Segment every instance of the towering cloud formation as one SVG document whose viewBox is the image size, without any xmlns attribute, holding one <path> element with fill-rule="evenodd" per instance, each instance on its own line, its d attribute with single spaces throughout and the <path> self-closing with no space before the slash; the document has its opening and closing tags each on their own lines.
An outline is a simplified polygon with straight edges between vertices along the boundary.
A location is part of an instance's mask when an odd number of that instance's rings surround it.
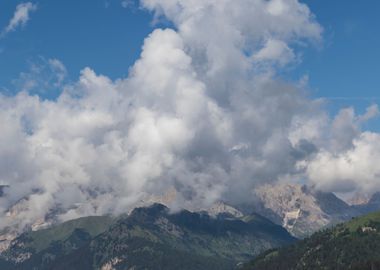
<svg viewBox="0 0 380 270">
<path fill-rule="evenodd" d="M 220 199 L 236 202 L 249 202 L 252 198 L 252 188 L 261 183 L 288 177 L 308 179 L 323 189 L 344 190 L 377 188 L 378 171 L 375 158 L 380 158 L 380 149 L 370 147 L 379 139 L 377 134 L 361 133 L 360 124 L 377 114 L 377 107 L 371 107 L 366 115 L 357 117 L 351 109 L 343 111 L 332 121 L 321 108 L 321 101 L 308 99 L 302 89 L 277 79 L 276 70 L 297 59 L 297 52 L 293 48 L 295 44 L 320 43 L 322 30 L 306 5 L 293 0 L 141 0 L 141 6 L 154 12 L 157 19 L 163 17 L 173 22 L 175 29 L 157 29 L 146 38 L 140 58 L 131 69 L 129 77 L 113 81 L 87 68 L 83 70 L 77 83 L 66 86 L 56 101 L 42 100 L 23 91 L 15 97 L 0 97 L 0 181 L 10 185 L 0 203 L 3 212 L 21 198 L 28 197 L 28 207 L 20 212 L 17 220 L 1 217 L 3 226 L 16 222 L 26 225 L 59 209 L 61 220 L 83 215 L 125 212 L 149 194 L 161 194 L 174 187 L 177 193 L 173 206 L 197 208 L 207 206 Z M 355 172 L 360 168 L 366 168 L 365 179 Z M 342 163 L 340 171 L 330 167 Z M 372 161 L 367 163 L 362 160 L 370 157 Z M 330 168 L 323 165 L 329 161 Z"/>
</svg>

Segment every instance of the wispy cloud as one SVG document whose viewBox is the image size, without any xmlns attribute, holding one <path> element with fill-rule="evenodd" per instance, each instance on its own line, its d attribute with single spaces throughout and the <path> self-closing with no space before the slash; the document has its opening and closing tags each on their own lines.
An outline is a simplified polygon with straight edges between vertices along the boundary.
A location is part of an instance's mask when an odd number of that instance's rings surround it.
<svg viewBox="0 0 380 270">
<path fill-rule="evenodd" d="M 133 6 L 135 4 L 133 0 L 122 0 L 121 4 L 123 8 L 129 8 Z"/>
<path fill-rule="evenodd" d="M 26 72 L 21 72 L 18 78 L 12 82 L 20 91 L 27 92 L 31 94 L 45 94 L 60 89 L 65 82 L 67 76 L 67 72 L 66 68 L 60 60 L 56 59 L 47 59 L 43 57 L 40 57 L 33 61 L 29 63 L 29 68 Z"/>
<path fill-rule="evenodd" d="M 37 5 L 32 3 L 33 2 L 25 2 L 27 3 L 22 3 L 18 5 L 17 6 L 14 14 L 12 18 L 9 23 L 2 32 L 0 37 L 2 37 L 9 33 L 14 31 L 19 27 L 25 26 L 28 21 L 29 21 L 30 17 L 30 13 L 36 10 L 37 10 Z"/>
<path fill-rule="evenodd" d="M 333 100 L 341 101 L 339 100 L 346 101 L 344 100 L 351 101 L 361 101 L 359 100 L 367 101 L 376 100 L 380 100 L 380 97 L 372 96 L 374 97 L 366 96 L 362 96 L 348 97 L 340 96 L 338 97 L 323 97 L 323 99 L 329 100 Z"/>
</svg>

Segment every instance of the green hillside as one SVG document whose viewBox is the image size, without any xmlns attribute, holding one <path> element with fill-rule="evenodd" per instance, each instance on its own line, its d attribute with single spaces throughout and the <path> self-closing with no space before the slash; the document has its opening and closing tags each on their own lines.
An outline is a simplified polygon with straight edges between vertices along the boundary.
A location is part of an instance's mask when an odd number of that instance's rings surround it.
<svg viewBox="0 0 380 270">
<path fill-rule="evenodd" d="M 72 221 L 49 229 L 22 235 L 6 253 L 5 258 L 14 263 L 10 266 L 5 266 L 0 269 L 33 269 L 37 270 L 58 269 L 84 270 L 101 269 L 142 269 L 167 270 L 176 269 L 191 270 L 234 269 L 239 262 L 245 262 L 264 251 L 276 247 L 286 245 L 295 241 L 291 235 L 281 227 L 258 215 L 247 216 L 243 220 L 226 217 L 214 218 L 202 213 L 193 213 L 186 210 L 172 215 L 165 206 L 157 204 L 146 208 L 137 208 L 129 215 L 114 220 L 108 217 L 93 217 Z"/>
<path fill-rule="evenodd" d="M 288 247 L 268 251 L 258 257 L 253 261 L 242 268 L 246 270 L 252 269 L 257 270 L 273 270 L 277 269 L 286 270 L 316 269 L 337 270 L 355 269 L 359 270 L 373 270 L 380 269 L 380 212 L 376 212 L 365 216 L 352 219 L 351 221 L 323 231 L 314 234 L 310 237 Z"/>
<path fill-rule="evenodd" d="M 61 241 L 67 239 L 75 230 L 82 229 L 88 233 L 93 237 L 103 232 L 114 222 L 114 218 L 107 216 L 91 216 L 69 221 L 54 227 L 42 230 L 30 232 L 23 236 L 31 239 L 28 241 L 27 246 L 33 248 L 37 253 L 49 247 L 50 244 L 56 241 Z"/>
<path fill-rule="evenodd" d="M 68 221 L 50 228 L 37 231 L 32 231 L 24 233 L 13 241 L 9 249 L 2 253 L 0 257 L 0 269 L 15 269 L 15 262 L 19 262 L 23 261 L 27 258 L 31 257 L 30 261 L 39 264 L 43 255 L 49 254 L 50 257 L 62 256 L 88 243 L 90 239 L 102 233 L 108 229 L 111 224 L 115 222 L 115 219 L 109 216 L 90 216 L 88 217 L 81 218 L 74 220 Z"/>
</svg>

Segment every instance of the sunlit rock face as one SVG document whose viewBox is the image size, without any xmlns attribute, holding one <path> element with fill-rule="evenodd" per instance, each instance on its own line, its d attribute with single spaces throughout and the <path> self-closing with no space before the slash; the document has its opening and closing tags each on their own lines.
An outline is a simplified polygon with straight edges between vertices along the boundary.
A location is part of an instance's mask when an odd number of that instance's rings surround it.
<svg viewBox="0 0 380 270">
<path fill-rule="evenodd" d="M 257 203 L 255 207 L 255 211 L 281 225 L 294 235 L 298 237 L 304 237 L 324 227 L 349 219 L 354 216 L 360 213 L 337 197 L 332 193 L 326 193 L 298 184 L 278 184 L 276 185 L 264 185 L 256 189 L 254 192 L 258 199 Z"/>
</svg>

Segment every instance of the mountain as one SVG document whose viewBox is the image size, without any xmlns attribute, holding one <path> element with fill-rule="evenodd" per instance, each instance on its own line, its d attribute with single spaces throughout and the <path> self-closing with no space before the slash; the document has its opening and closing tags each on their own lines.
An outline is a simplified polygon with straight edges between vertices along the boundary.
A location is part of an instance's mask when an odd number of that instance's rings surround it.
<svg viewBox="0 0 380 270">
<path fill-rule="evenodd" d="M 229 216 L 219 215 L 212 217 L 205 213 L 195 213 L 184 210 L 178 213 L 171 213 L 168 208 L 160 204 L 155 204 L 149 207 L 136 208 L 129 214 L 116 218 L 106 217 L 88 217 L 66 222 L 48 229 L 25 233 L 13 240 L 9 248 L 0 255 L 0 269 L 4 270 L 11 269 L 52 269 L 56 270 L 63 269 L 81 270 L 92 269 L 110 270 L 115 269 L 212 269 L 232 269 L 240 262 L 244 262 L 259 254 L 265 250 L 289 244 L 296 240 L 285 229 L 256 214 L 245 216 L 239 219 Z"/>
<path fill-rule="evenodd" d="M 8 249 L 11 243 L 15 238 L 19 236 L 21 232 L 28 230 L 35 231 L 45 228 L 47 228 L 58 222 L 57 220 L 57 216 L 59 209 L 52 211 L 47 215 L 43 218 L 37 218 L 32 221 L 25 226 L 24 221 L 24 215 L 27 210 L 29 210 L 30 204 L 29 197 L 24 197 L 7 209 L 4 218 L 8 220 L 8 225 L 0 230 L 0 253 Z M 2 220 L 3 223 L 6 220 Z"/>
<path fill-rule="evenodd" d="M 306 269 L 347 270 L 355 269 L 360 270 L 369 270 L 380 269 L 380 212 L 376 212 L 365 216 L 353 219 L 346 223 L 338 225 L 336 227 L 318 232 L 307 238 L 295 244 L 285 248 L 268 251 L 258 257 L 253 261 L 241 269 L 247 270 L 264 270 L 268 269 L 273 270 L 279 269 L 284 270 L 291 270 L 295 269 L 300 270 Z"/>
<path fill-rule="evenodd" d="M 358 192 L 356 192 L 356 193 L 352 195 L 345 199 L 345 200 L 348 204 L 353 206 L 369 204 L 367 203 L 370 201 L 371 197 L 368 193 Z"/>
<path fill-rule="evenodd" d="M 275 223 L 287 229 L 291 234 L 297 238 L 303 238 L 323 228 L 331 226 L 341 222 L 348 221 L 353 217 L 362 215 L 373 211 L 380 210 L 380 200 L 376 203 L 372 203 L 373 199 L 366 204 L 351 206 L 339 198 L 333 193 L 320 191 L 314 188 L 299 184 L 280 183 L 257 186 L 252 192 L 253 198 L 252 202 L 244 204 L 236 204 L 226 201 L 220 201 L 206 209 L 189 209 L 193 211 L 204 211 L 213 216 L 220 214 L 227 215 L 237 218 L 255 212 L 265 217 Z M 175 189 L 171 189 L 163 196 L 158 196 L 149 198 L 148 202 L 157 202 L 168 205 L 177 198 Z M 374 194 L 373 198 L 377 197 Z"/>
<path fill-rule="evenodd" d="M 311 187 L 297 184 L 276 184 L 272 185 L 263 185 L 254 190 L 254 194 L 256 201 L 249 209 L 255 212 L 286 228 L 291 234 L 298 238 L 303 238 L 323 228 L 342 222 L 350 220 L 353 217 L 368 213 L 380 209 L 380 203 L 378 204 L 355 206 L 350 206 L 332 193 L 319 191 Z"/>
<path fill-rule="evenodd" d="M 187 209 L 194 212 L 205 212 L 209 215 L 214 217 L 223 215 L 224 217 L 241 218 L 254 212 L 287 229 L 291 234 L 297 238 L 303 238 L 310 235 L 314 232 L 341 222 L 349 220 L 353 217 L 380 210 L 380 193 L 377 193 L 363 203 L 356 205 L 349 205 L 340 199 L 332 193 L 324 192 L 319 191 L 311 187 L 297 184 L 280 184 L 264 185 L 260 186 L 253 190 L 253 202 L 243 205 L 236 204 L 226 201 L 219 201 L 210 207 L 205 209 L 191 208 L 191 205 L 187 205 Z M 6 227 L 0 231 L 0 253 L 7 250 L 13 240 L 26 230 L 30 230 L 35 231 L 53 226 L 60 223 L 62 218 L 59 218 L 69 210 L 58 207 L 51 209 L 45 217 L 30 221 L 26 227 L 20 227 L 19 224 L 24 224 L 22 217 L 28 210 L 30 203 L 28 196 L 19 200 L 6 211 L 6 217 L 9 221 L 10 226 Z M 159 203 L 170 206 L 176 199 L 177 194 L 176 189 L 172 188 L 160 196 L 147 195 L 136 207 L 143 207 L 155 203 Z M 6 191 L 7 186 L 0 186 L 0 193 Z M 93 205 L 96 206 L 96 196 L 93 199 Z M 70 211 L 76 210 L 70 207 Z"/>
<path fill-rule="evenodd" d="M 104 216 L 100 217 L 87 217 L 69 221 L 47 229 L 27 232 L 21 235 L 12 241 L 8 249 L 1 253 L 0 258 L 9 263 L 16 265 L 31 259 L 35 262 L 41 254 L 61 255 L 79 247 L 88 242 L 91 238 L 96 236 L 103 232 L 113 223 L 114 219 L 108 216 Z"/>
<path fill-rule="evenodd" d="M 367 203 L 363 204 L 355 205 L 351 207 L 355 208 L 358 211 L 362 213 L 367 213 L 377 211 L 380 209 L 380 192 L 376 192 L 378 193 L 374 193 L 370 198 Z"/>
</svg>

